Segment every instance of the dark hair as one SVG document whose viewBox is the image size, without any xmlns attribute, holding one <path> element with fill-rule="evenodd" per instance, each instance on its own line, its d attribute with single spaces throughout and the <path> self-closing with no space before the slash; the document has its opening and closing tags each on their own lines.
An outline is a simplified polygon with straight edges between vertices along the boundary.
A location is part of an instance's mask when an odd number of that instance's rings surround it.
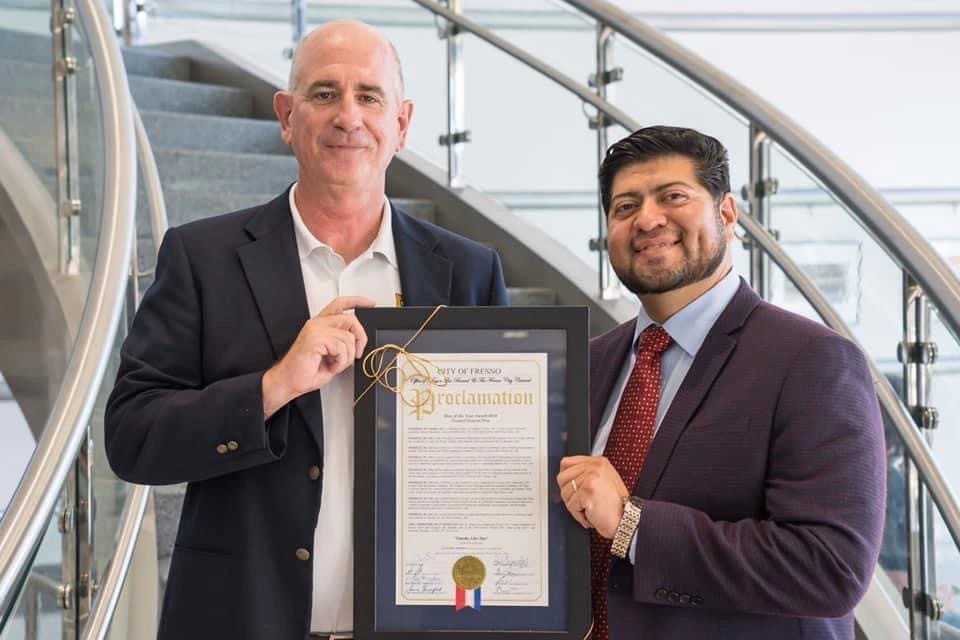
<svg viewBox="0 0 960 640">
<path fill-rule="evenodd" d="M 715 201 L 719 201 L 730 189 L 728 154 L 724 146 L 716 139 L 689 128 L 666 126 L 650 126 L 638 130 L 609 147 L 598 171 L 601 200 L 605 213 L 609 210 L 613 180 L 618 172 L 626 166 L 673 155 L 686 157 L 693 161 L 697 179 L 709 192 Z"/>
</svg>

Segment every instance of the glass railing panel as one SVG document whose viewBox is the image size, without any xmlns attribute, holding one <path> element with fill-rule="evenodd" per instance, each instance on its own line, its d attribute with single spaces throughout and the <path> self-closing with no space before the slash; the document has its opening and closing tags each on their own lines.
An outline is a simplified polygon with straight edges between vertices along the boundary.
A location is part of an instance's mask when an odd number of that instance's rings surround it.
<svg viewBox="0 0 960 640">
<path fill-rule="evenodd" d="M 92 486 L 95 511 L 93 534 L 93 561 L 94 575 L 99 577 L 103 576 L 116 549 L 114 544 L 121 521 L 121 516 L 125 501 L 131 489 L 130 485 L 116 477 L 106 459 L 105 449 L 104 420 L 106 402 L 112 389 L 119 363 L 119 349 L 126 334 L 126 320 L 122 316 L 120 329 L 100 388 L 97 395 L 90 421 L 90 429 L 93 449 L 92 470 Z"/>
<path fill-rule="evenodd" d="M 632 43 L 619 36 L 614 39 L 613 54 L 614 65 L 624 68 L 623 80 L 610 86 L 610 100 L 637 121 L 640 126 L 667 125 L 690 127 L 717 138 L 729 150 L 731 183 L 734 192 L 747 183 L 749 175 L 749 125 L 742 117 Z"/>
<path fill-rule="evenodd" d="M 903 338 L 903 282 L 900 270 L 882 247 L 875 242 L 833 195 L 800 168 L 788 154 L 774 144 L 771 154 L 771 176 L 779 182 L 778 192 L 771 197 L 770 226 L 778 236 L 782 247 L 819 288 L 870 356 L 885 374 L 901 375 L 901 366 L 896 357 L 898 344 Z M 774 273 L 772 280 L 771 301 L 809 317 L 817 317 L 797 290 L 780 274 Z"/>
<path fill-rule="evenodd" d="M 446 149 L 438 143 L 438 137 L 446 131 L 447 112 L 446 103 L 446 43 L 438 37 L 438 28 L 427 12 L 410 2 L 407 6 L 420 18 L 411 24 L 385 24 L 377 26 L 390 40 L 397 49 L 402 63 L 406 98 L 414 102 L 414 112 L 408 136 L 408 148 L 440 167 L 446 167 L 447 159 Z M 467 74 L 474 66 L 471 58 L 472 47 L 467 50 L 466 64 Z M 309 29 L 319 25 L 311 24 Z"/>
<path fill-rule="evenodd" d="M 900 268 L 831 194 L 797 166 L 789 155 L 775 147 L 772 154 L 772 176 L 779 181 L 779 190 L 771 199 L 771 226 L 778 235 L 781 246 L 819 288 L 872 359 L 900 394 L 903 389 L 903 366 L 897 359 L 897 344 L 903 340 L 903 276 Z M 931 324 L 931 339 L 939 344 L 941 356 L 931 368 L 930 403 L 940 414 L 940 426 L 927 437 L 945 481 L 954 489 L 960 485 L 960 469 L 951 461 L 960 443 L 956 430 L 960 423 L 960 369 L 956 343 L 934 314 Z M 902 440 L 889 422 L 886 429 L 888 457 L 887 527 L 880 562 L 894 586 L 905 587 L 907 564 L 906 494 Z M 952 537 L 937 513 L 933 529 L 933 547 L 939 596 L 947 611 L 953 611 L 954 621 L 960 620 L 960 608 L 954 603 L 960 586 L 960 558 Z M 772 276 L 771 301 L 814 319 L 819 316 L 776 268 Z M 930 229 L 923 234 L 930 238 Z"/>
<path fill-rule="evenodd" d="M 104 148 L 103 118 L 100 100 L 99 79 L 95 72 L 86 34 L 81 21 L 77 21 L 77 27 L 74 31 L 73 54 L 77 58 L 76 87 L 77 108 L 75 123 L 68 120 L 68 127 L 74 126 L 76 131 L 75 143 L 78 153 L 70 155 L 70 159 L 77 162 L 76 173 L 79 189 L 80 209 L 79 213 L 81 256 L 85 264 L 81 269 L 85 271 L 91 270 L 96 256 L 96 243 L 100 228 L 105 161 Z"/>
<path fill-rule="evenodd" d="M 951 485 L 955 491 L 960 487 L 960 472 L 956 468 L 956 452 L 960 450 L 960 347 L 938 316 L 934 308 L 931 321 L 931 341 L 937 345 L 938 353 L 937 360 L 933 363 L 930 390 L 930 404 L 937 410 L 939 418 L 939 426 L 932 434 L 934 456 L 939 466 L 945 470 L 951 478 Z"/>
<path fill-rule="evenodd" d="M 52 518 L 31 564 L 28 575 L 21 585 L 16 599 L 10 611 L 0 611 L 0 640 L 58 640 L 63 637 L 64 610 L 60 606 L 60 595 L 58 590 L 62 582 L 63 562 L 62 537 L 58 530 L 56 518 Z M 59 506 L 54 513 L 59 514 Z"/>
<path fill-rule="evenodd" d="M 3 165 L 8 172 L 14 162 L 24 161 L 31 167 L 51 198 L 47 203 L 50 226 L 56 221 L 55 197 L 56 193 L 55 145 L 53 130 L 53 85 L 51 77 L 52 41 L 49 29 L 49 5 L 46 12 L 10 9 L 11 2 L 0 2 L 0 73 L 3 79 L 0 83 L 0 141 L 14 148 L 4 153 Z M 46 21 L 45 30 L 38 30 L 36 22 L 41 19 Z M 52 259 L 57 258 L 54 250 Z"/>
<path fill-rule="evenodd" d="M 463 0 L 463 14 L 467 18 L 555 68 L 581 84 L 587 85 L 589 76 L 596 71 L 596 23 L 560 0 L 526 0 L 522 3 L 498 3 L 487 0 Z M 496 68 L 490 68 L 486 73 L 495 73 Z"/>
<path fill-rule="evenodd" d="M 908 497 L 907 491 L 905 446 L 897 431 L 889 419 L 884 416 L 884 427 L 886 445 L 887 477 L 887 501 L 882 542 L 878 560 L 879 568 L 883 570 L 888 580 L 889 594 L 890 600 L 898 605 L 897 610 L 903 619 L 909 623 L 909 610 L 903 605 L 902 592 L 909 584 L 909 533 L 907 513 Z M 898 392 L 900 383 L 899 377 L 891 380 Z"/>
<path fill-rule="evenodd" d="M 897 345 L 903 338 L 903 276 L 899 267 L 832 195 L 800 169 L 786 153 L 774 148 L 772 155 L 772 176 L 779 180 L 779 191 L 772 199 L 772 227 L 779 235 L 781 244 L 820 288 L 882 371 L 892 376 L 902 377 L 902 366 L 897 357 Z M 960 469 L 951 460 L 960 443 L 960 347 L 933 313 L 930 338 L 938 345 L 939 356 L 932 369 L 930 404 L 939 412 L 940 422 L 932 437 L 932 449 L 950 487 L 960 487 Z M 950 259 L 949 230 L 930 224 L 937 214 L 928 210 L 913 216 L 924 235 Z M 808 315 L 813 314 L 792 286 L 774 277 L 773 301 Z"/>
<path fill-rule="evenodd" d="M 0 521 L 3 516 L 28 464 L 36 446 L 36 439 L 21 409 L 1 375 L 0 376 L 0 441 L 3 445 L 0 449 Z"/>
<path fill-rule="evenodd" d="M 596 255 L 588 249 L 589 239 L 597 235 L 596 189 L 597 139 L 580 99 L 477 37 L 465 34 L 463 47 L 465 116 L 471 142 L 463 146 L 463 180 L 466 185 L 484 191 L 513 209 L 521 218 L 549 233 L 593 269 L 597 268 Z M 416 106 L 409 139 L 409 148 L 446 170 L 448 149 L 438 144 L 439 136 L 446 133 L 447 113 L 446 41 L 439 38 L 437 24 L 426 9 L 419 9 L 422 19 L 413 21 L 413 26 L 377 25 L 396 44 L 403 62 L 408 96 Z M 521 33 L 510 25 L 494 21 L 494 32 L 538 56 L 553 49 L 551 56 L 543 55 L 549 64 L 558 62 L 555 45 L 539 30 Z M 591 52 L 593 33 L 588 28 L 566 33 L 570 51 L 563 58 L 583 64 L 582 56 Z M 491 17 L 490 11 L 471 15 L 467 4 L 466 15 L 481 22 Z M 565 71 L 585 84 L 589 63 L 578 74 Z M 538 95 L 536 103 L 521 99 L 526 95 Z M 622 131 L 610 134 L 620 138 Z"/>
</svg>

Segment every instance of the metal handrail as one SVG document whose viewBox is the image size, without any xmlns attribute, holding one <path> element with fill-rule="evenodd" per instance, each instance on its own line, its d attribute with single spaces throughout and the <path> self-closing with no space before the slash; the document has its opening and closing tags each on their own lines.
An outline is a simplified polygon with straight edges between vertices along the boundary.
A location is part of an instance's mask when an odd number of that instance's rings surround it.
<svg viewBox="0 0 960 640">
<path fill-rule="evenodd" d="M 83 640 L 103 640 L 109 632 L 114 613 L 127 577 L 151 491 L 148 486 L 136 485 L 127 497 L 120 521 L 120 531 L 115 543 L 116 549 L 108 565 L 82 636 Z M 159 174 L 151 144 L 138 110 L 134 106 L 132 110 L 137 142 L 137 147 L 149 205 L 151 228 L 156 247 L 168 228 L 168 219 Z M 136 270 L 136 258 L 132 262 Z M 135 272 L 132 279 L 137 280 Z"/>
<path fill-rule="evenodd" d="M 93 0 L 77 0 L 79 15 L 90 38 L 91 56 L 99 79 L 99 94 L 103 120 L 105 163 L 101 226 L 89 293 L 78 331 L 78 338 L 66 370 L 64 381 L 30 462 L 0 524 L 0 612 L 8 611 L 12 606 L 31 559 L 47 526 L 61 490 L 87 432 L 87 426 L 115 337 L 123 302 L 134 227 L 136 184 L 134 141 L 128 85 L 109 19 L 100 4 Z"/>
<path fill-rule="evenodd" d="M 801 160 L 816 168 L 815 175 L 834 191 L 853 192 L 842 200 L 870 231 L 874 226 L 884 231 L 877 238 L 917 280 L 937 305 L 944 323 L 960 338 L 960 282 L 946 264 L 905 219 L 846 165 L 779 111 L 701 59 L 609 3 L 598 0 L 561 0 L 619 32 L 672 67 L 714 93 L 748 118 L 755 119 L 772 138 Z M 871 360 L 870 365 L 880 403 L 891 419 L 932 496 L 956 545 L 960 549 L 960 510 L 956 497 L 940 472 L 925 441 L 921 438 L 910 413 Z M 589 99 L 571 86 L 577 83 L 558 71 L 501 39 L 475 23 L 429 0 L 412 0 L 417 4 L 472 33 L 582 97 L 614 122 L 633 131 L 639 126 L 606 100 L 588 92 Z M 740 223 L 795 284 L 831 328 L 852 340 L 852 334 L 826 299 L 766 230 L 748 215 L 741 215 Z M 897 243 L 903 239 L 906 248 Z"/>
<path fill-rule="evenodd" d="M 732 78 L 693 53 L 606 0 L 560 0 L 610 28 L 707 91 L 748 120 L 754 123 L 795 158 L 848 208 L 853 215 L 902 268 L 918 282 L 938 310 L 940 318 L 956 340 L 960 343 L 960 279 L 919 232 L 851 168 L 790 118 Z"/>
</svg>

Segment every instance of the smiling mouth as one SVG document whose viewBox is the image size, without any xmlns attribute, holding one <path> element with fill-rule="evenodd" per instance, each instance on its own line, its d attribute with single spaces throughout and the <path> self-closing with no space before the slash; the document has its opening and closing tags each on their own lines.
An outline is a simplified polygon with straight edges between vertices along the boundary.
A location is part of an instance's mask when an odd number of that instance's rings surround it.
<svg viewBox="0 0 960 640">
<path fill-rule="evenodd" d="M 668 239 L 654 239 L 645 241 L 640 246 L 634 245 L 634 250 L 636 254 L 655 253 L 670 248 L 679 242 L 678 240 Z"/>
</svg>

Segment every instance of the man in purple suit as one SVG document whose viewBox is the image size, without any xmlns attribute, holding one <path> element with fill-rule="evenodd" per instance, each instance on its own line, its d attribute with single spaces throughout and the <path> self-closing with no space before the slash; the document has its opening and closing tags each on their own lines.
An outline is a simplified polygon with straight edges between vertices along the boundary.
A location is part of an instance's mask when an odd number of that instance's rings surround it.
<svg viewBox="0 0 960 640">
<path fill-rule="evenodd" d="M 602 200 L 607 216 L 610 260 L 619 278 L 642 302 L 638 317 L 595 339 L 591 345 L 591 427 L 594 438 L 593 455 L 564 458 L 557 480 L 569 512 L 582 525 L 594 530 L 594 639 L 853 639 L 853 609 L 869 585 L 879 551 L 885 501 L 885 466 L 882 422 L 867 362 L 858 347 L 825 327 L 764 302 L 732 269 L 731 248 L 739 210 L 730 189 L 727 152 L 717 140 L 689 129 L 659 126 L 639 130 L 610 147 L 599 173 Z"/>
</svg>

